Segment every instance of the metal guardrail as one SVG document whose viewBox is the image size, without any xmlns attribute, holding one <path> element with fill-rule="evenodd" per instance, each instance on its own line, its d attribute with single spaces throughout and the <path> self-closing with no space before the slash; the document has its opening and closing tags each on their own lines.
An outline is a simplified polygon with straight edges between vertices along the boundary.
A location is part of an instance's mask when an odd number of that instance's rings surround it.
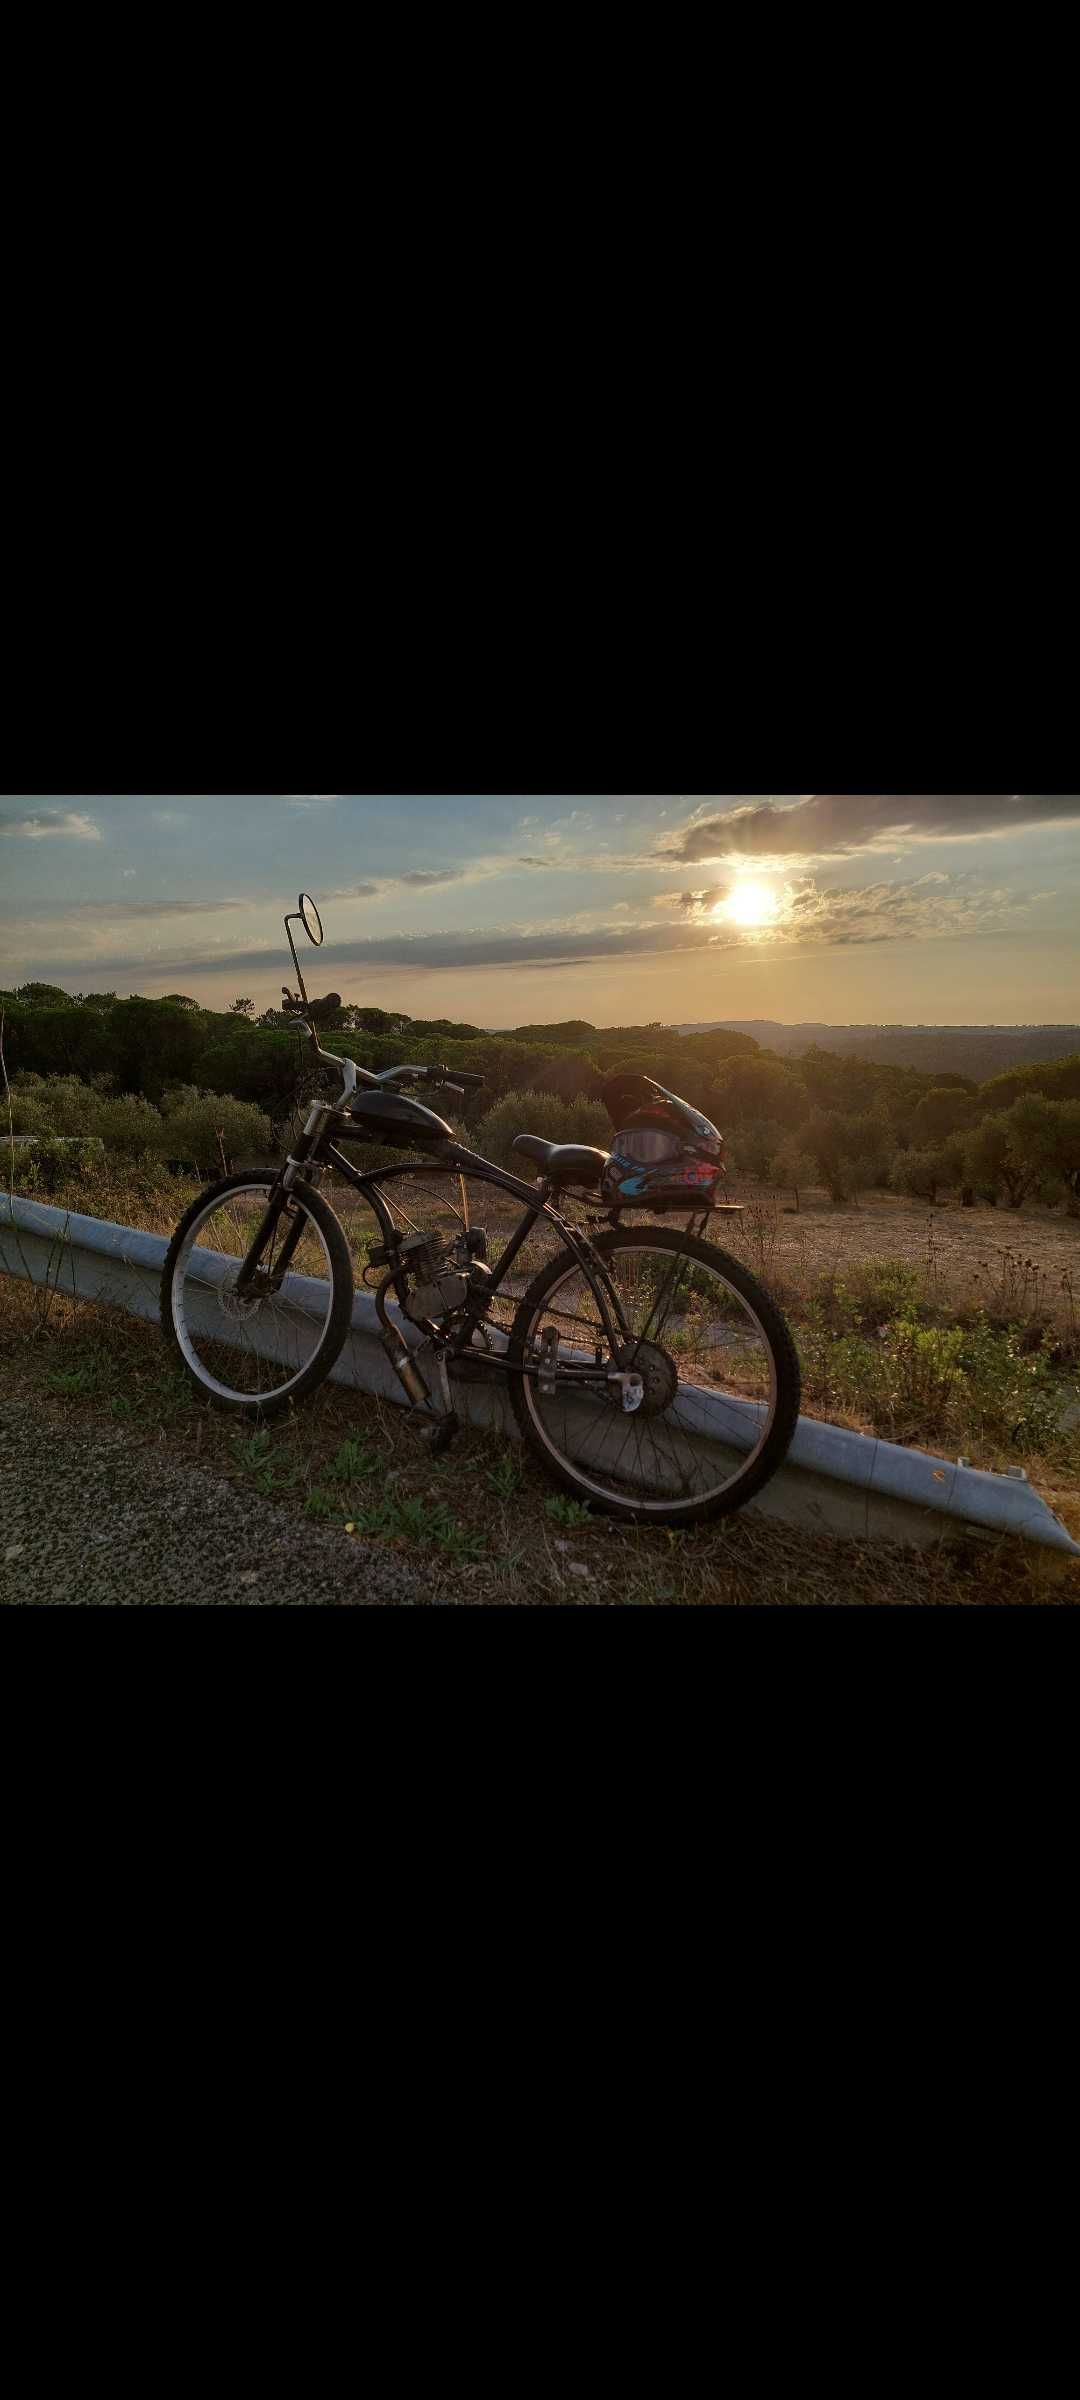
<svg viewBox="0 0 1080 2400">
<path fill-rule="evenodd" d="M 1080 1558 L 1080 1546 L 1019 1470 L 1004 1475 L 988 1473 L 805 1417 L 799 1423 L 787 1461 L 751 1506 L 766 1515 L 833 1534 L 927 1545 L 952 1532 L 983 1537 L 1010 1533 Z M 156 1319 L 167 1241 L 162 1237 L 0 1193 L 0 1271 L 84 1300 L 107 1302 L 141 1318 Z M 401 1404 L 405 1397 L 381 1345 L 373 1297 L 361 1292 L 355 1299 L 351 1331 L 333 1372 L 333 1379 Z M 690 1437 L 740 1450 L 752 1446 L 758 1412 L 752 1404 L 693 1389 L 679 1397 L 684 1426 Z M 467 1420 L 517 1435 L 507 1396 L 496 1383 L 459 1386 L 455 1404 Z M 305 1316 L 311 1306 L 310 1278 L 289 1276 L 281 1295 Z M 412 1343 L 420 1337 L 401 1319 L 403 1335 Z"/>
</svg>

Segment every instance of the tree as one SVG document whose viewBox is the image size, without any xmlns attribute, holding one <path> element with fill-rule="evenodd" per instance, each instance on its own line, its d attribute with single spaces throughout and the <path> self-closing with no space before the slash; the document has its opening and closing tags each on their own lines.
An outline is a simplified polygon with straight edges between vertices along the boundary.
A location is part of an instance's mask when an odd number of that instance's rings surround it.
<svg viewBox="0 0 1080 2400">
<path fill-rule="evenodd" d="M 980 1105 L 974 1096 L 952 1088 L 940 1087 L 928 1091 L 917 1104 L 911 1119 L 911 1139 L 916 1148 L 933 1147 L 955 1132 L 967 1130 L 977 1119 Z"/>
<path fill-rule="evenodd" d="M 16 989 L 14 997 L 25 1006 L 38 1008 L 73 1007 L 73 995 L 63 989 L 44 982 L 30 982 Z"/>
<path fill-rule="evenodd" d="M 798 1075 L 777 1058 L 761 1053 L 753 1056 L 733 1056 L 720 1064 L 709 1093 L 709 1113 L 718 1124 L 770 1121 L 792 1131 L 808 1117 L 807 1095 Z"/>
<path fill-rule="evenodd" d="M 1080 1203 L 1080 1100 L 1068 1099 L 1058 1104 L 1060 1108 L 1057 1159 L 1058 1169 L 1071 1196 L 1074 1211 Z"/>
<path fill-rule="evenodd" d="M 237 997 L 229 1005 L 227 1013 L 233 1015 L 253 1020 L 254 1016 L 254 1000 L 249 997 Z"/>
<path fill-rule="evenodd" d="M 842 1202 L 888 1177 L 889 1130 L 883 1120 L 872 1114 L 848 1116 L 837 1110 L 815 1110 L 800 1133 L 800 1143 L 814 1160 L 834 1202 Z"/>
<path fill-rule="evenodd" d="M 726 1060 L 738 1057 L 751 1058 L 759 1054 L 759 1046 L 753 1037 L 736 1031 L 719 1028 L 706 1032 L 682 1036 L 682 1046 L 687 1055 L 711 1065 L 718 1065 Z"/>
<path fill-rule="evenodd" d="M 796 1214 L 801 1210 L 800 1191 L 817 1183 L 817 1164 L 797 1135 L 789 1135 L 770 1162 L 768 1180 L 772 1188 L 789 1188 L 793 1194 Z"/>
<path fill-rule="evenodd" d="M 775 1120 L 763 1119 L 739 1125 L 731 1135 L 726 1137 L 729 1157 L 733 1166 L 738 1173 L 759 1182 L 770 1180 L 771 1163 L 784 1141 L 786 1129 L 783 1124 Z"/>
<path fill-rule="evenodd" d="M 1034 1092 L 1018 1100 L 1004 1115 L 1009 1134 L 1009 1156 L 1017 1173 L 1024 1172 L 1030 1177 L 1029 1188 L 1046 1192 L 1049 1197 L 1059 1196 L 1061 1184 L 1075 1197 L 1080 1193 L 1080 1100 L 1052 1101 Z"/>
<path fill-rule="evenodd" d="M 1011 1207 L 1018 1209 L 1039 1177 L 1040 1166 L 1026 1144 L 1022 1128 L 1009 1123 L 1012 1112 L 999 1112 L 983 1120 L 968 1136 L 965 1151 L 966 1179 L 996 1202 L 1003 1190 Z"/>
<path fill-rule="evenodd" d="M 597 1028 L 586 1020 L 571 1020 L 548 1025 L 540 1024 L 517 1027 L 510 1038 L 530 1043 L 577 1046 L 586 1044 L 597 1035 Z"/>
<path fill-rule="evenodd" d="M 936 1203 L 939 1190 L 956 1188 L 965 1178 L 965 1145 L 963 1135 L 946 1141 L 901 1152 L 893 1159 L 889 1182 L 893 1190 L 928 1201 L 932 1206 Z"/>
<path fill-rule="evenodd" d="M 343 1009 L 343 1022 L 345 1027 L 352 1030 L 361 1030 L 375 1034 L 400 1035 L 408 1028 L 410 1021 L 407 1016 L 386 1011 L 373 1006 L 350 1004 Z"/>
</svg>

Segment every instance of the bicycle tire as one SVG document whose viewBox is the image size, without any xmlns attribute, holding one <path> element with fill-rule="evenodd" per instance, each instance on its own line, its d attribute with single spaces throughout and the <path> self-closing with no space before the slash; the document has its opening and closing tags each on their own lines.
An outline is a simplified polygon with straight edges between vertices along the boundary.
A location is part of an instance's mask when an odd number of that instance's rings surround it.
<svg viewBox="0 0 1080 2400">
<path fill-rule="evenodd" d="M 175 1229 L 163 1267 L 160 1294 L 161 1326 L 194 1386 L 206 1400 L 225 1411 L 263 1423 L 281 1415 L 316 1389 L 329 1375 L 341 1351 L 351 1324 L 354 1293 L 353 1267 L 345 1234 L 333 1210 L 314 1186 L 299 1182 L 292 1187 L 289 1200 L 302 1206 L 325 1241 L 330 1260 L 332 1288 L 331 1304 L 322 1338 L 313 1358 L 283 1390 L 265 1395 L 226 1392 L 197 1372 L 179 1337 L 174 1311 L 173 1288 L 177 1265 L 190 1231 L 222 1200 L 240 1191 L 265 1191 L 268 1200 L 277 1179 L 276 1173 L 239 1172 L 200 1192 Z"/>
<path fill-rule="evenodd" d="M 521 1302 L 510 1339 L 510 1399 L 525 1440 L 550 1477 L 599 1512 L 629 1523 L 692 1526 L 733 1514 L 761 1491 L 783 1463 L 798 1423 L 801 1400 L 801 1379 L 798 1357 L 789 1327 L 772 1297 L 747 1268 L 709 1242 L 665 1227 L 638 1226 L 601 1234 L 591 1245 L 600 1259 L 636 1248 L 671 1251 L 720 1273 L 754 1312 L 771 1354 L 776 1384 L 776 1409 L 766 1439 L 741 1475 L 734 1478 L 722 1492 L 702 1500 L 638 1502 L 600 1492 L 588 1476 L 578 1471 L 545 1434 L 530 1401 L 529 1380 L 521 1371 L 532 1325 L 548 1294 L 579 1264 L 568 1248 L 535 1278 Z"/>
</svg>

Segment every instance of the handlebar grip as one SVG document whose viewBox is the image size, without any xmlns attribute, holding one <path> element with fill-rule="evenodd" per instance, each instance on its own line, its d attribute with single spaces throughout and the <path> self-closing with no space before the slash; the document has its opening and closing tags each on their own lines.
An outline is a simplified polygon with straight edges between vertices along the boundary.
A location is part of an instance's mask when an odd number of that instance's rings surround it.
<svg viewBox="0 0 1080 2400">
<path fill-rule="evenodd" d="M 442 1064 L 425 1069 L 425 1080 L 431 1084 L 445 1085 L 463 1091 L 468 1088 L 481 1089 L 485 1080 L 483 1076 L 468 1072 Z"/>
</svg>

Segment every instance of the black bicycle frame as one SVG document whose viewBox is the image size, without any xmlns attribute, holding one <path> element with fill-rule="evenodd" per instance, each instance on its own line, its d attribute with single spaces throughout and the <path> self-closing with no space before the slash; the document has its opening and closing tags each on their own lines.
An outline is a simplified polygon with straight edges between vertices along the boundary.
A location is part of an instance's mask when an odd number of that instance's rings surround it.
<svg viewBox="0 0 1080 2400">
<path fill-rule="evenodd" d="M 588 1241 L 551 1205 L 552 1184 L 528 1184 L 456 1143 L 449 1142 L 423 1162 L 404 1157 L 401 1168 L 378 1168 L 366 1176 L 358 1173 L 340 1149 L 327 1138 L 327 1124 L 301 1136 L 292 1150 L 279 1187 L 272 1195 L 267 1212 L 238 1275 L 237 1290 L 243 1292 L 256 1273 L 263 1250 L 288 1202 L 292 1182 L 302 1180 L 305 1169 L 329 1164 L 371 1204 L 385 1242 L 392 1250 L 398 1242 L 398 1229 L 379 1189 L 380 1178 L 401 1174 L 419 1164 L 443 1168 L 451 1172 L 471 1173 L 523 1203 L 525 1214 L 502 1255 L 486 1297 L 494 1297 L 536 1222 L 543 1217 L 563 1238 L 594 1287 L 607 1339 L 615 1345 L 627 1332 L 620 1303 L 605 1268 Z M 304 1231 L 302 1213 L 290 1229 L 275 1264 L 272 1282 L 276 1289 L 286 1272 Z"/>
</svg>

